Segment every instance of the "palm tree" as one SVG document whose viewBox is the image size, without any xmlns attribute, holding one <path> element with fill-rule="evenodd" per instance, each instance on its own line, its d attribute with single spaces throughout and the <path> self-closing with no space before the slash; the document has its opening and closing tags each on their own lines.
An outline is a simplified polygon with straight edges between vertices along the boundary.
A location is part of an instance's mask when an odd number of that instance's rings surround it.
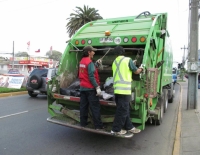
<svg viewBox="0 0 200 155">
<path fill-rule="evenodd" d="M 83 9 L 80 7 L 76 7 L 75 13 L 71 13 L 69 18 L 66 19 L 69 20 L 69 21 L 66 26 L 67 28 L 67 32 L 69 33 L 69 37 L 71 37 L 80 27 L 89 22 L 94 21 L 99 19 L 103 19 L 102 18 L 99 14 L 97 9 L 96 11 L 95 8 L 89 8 L 89 7 L 84 5 Z"/>
</svg>

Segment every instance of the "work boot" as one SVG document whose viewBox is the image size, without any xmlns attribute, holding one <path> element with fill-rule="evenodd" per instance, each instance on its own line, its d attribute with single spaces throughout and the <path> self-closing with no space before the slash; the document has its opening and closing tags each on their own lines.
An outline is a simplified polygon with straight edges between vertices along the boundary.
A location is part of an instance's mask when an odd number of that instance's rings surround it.
<svg viewBox="0 0 200 155">
<path fill-rule="evenodd" d="M 141 132 L 141 130 L 134 127 L 130 130 L 127 130 L 132 133 L 137 133 Z"/>
<path fill-rule="evenodd" d="M 118 135 L 123 135 L 127 133 L 127 131 L 125 130 L 120 129 L 122 130 L 118 132 L 115 132 L 111 130 L 111 134 Z"/>
</svg>

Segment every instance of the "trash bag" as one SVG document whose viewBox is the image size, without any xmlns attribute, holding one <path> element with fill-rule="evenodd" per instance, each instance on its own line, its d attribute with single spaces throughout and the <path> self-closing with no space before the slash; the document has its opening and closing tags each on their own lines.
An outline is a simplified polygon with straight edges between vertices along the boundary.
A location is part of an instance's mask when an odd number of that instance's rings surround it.
<svg viewBox="0 0 200 155">
<path fill-rule="evenodd" d="M 113 77 L 108 77 L 105 82 L 104 87 L 105 93 L 112 95 L 114 95 L 113 81 Z"/>
<path fill-rule="evenodd" d="M 73 90 L 77 90 L 80 89 L 80 81 L 77 77 L 77 79 L 75 79 L 69 87 L 66 88 Z"/>
<path fill-rule="evenodd" d="M 101 92 L 101 93 L 104 100 L 107 100 L 113 97 L 114 95 L 109 94 L 104 91 Z"/>
<path fill-rule="evenodd" d="M 71 96 L 80 97 L 80 91 L 78 90 L 71 90 Z"/>
<path fill-rule="evenodd" d="M 71 96 L 71 90 L 67 88 L 60 88 L 60 94 L 63 95 Z"/>
<path fill-rule="evenodd" d="M 112 95 L 114 94 L 114 89 L 113 84 L 110 84 L 110 86 L 106 86 L 105 88 L 105 92 L 109 94 L 113 94 Z"/>
<path fill-rule="evenodd" d="M 105 89 L 108 85 L 109 87 L 112 83 L 113 86 L 113 77 L 108 77 L 105 82 L 104 87 Z"/>
<path fill-rule="evenodd" d="M 75 80 L 74 80 L 70 86 L 66 88 L 60 88 L 60 94 L 62 95 L 73 96 L 80 97 L 80 81 L 81 80 L 77 79 Z"/>
</svg>

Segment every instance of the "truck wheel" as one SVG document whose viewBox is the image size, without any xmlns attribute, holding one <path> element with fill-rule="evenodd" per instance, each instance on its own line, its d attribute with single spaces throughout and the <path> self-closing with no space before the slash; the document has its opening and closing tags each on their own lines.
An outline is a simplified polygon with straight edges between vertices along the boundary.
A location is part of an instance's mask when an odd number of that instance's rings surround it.
<svg viewBox="0 0 200 155">
<path fill-rule="evenodd" d="M 35 97 L 39 94 L 34 94 L 33 91 L 28 91 L 29 96 L 34 97 Z"/>
<path fill-rule="evenodd" d="M 159 112 L 160 115 L 157 120 L 155 120 L 156 125 L 161 125 L 162 123 L 164 112 L 164 96 L 163 94 L 160 98 L 159 96 L 157 108 L 158 106 L 160 110 L 160 114 Z"/>
<path fill-rule="evenodd" d="M 167 110 L 168 106 L 168 90 L 166 89 L 162 90 L 164 91 L 164 114 Z"/>
</svg>

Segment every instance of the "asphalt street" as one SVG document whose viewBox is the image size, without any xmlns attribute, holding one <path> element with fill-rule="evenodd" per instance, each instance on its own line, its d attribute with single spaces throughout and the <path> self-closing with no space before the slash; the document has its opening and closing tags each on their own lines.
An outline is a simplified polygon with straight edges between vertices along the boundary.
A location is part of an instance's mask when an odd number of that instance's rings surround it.
<svg viewBox="0 0 200 155">
<path fill-rule="evenodd" d="M 135 134 L 133 138 L 129 139 L 124 139 L 86 132 L 50 123 L 45 120 L 50 116 L 47 110 L 47 100 L 46 96 L 39 96 L 36 98 L 29 97 L 28 94 L 15 96 L 12 96 L 0 98 L 0 122 L 1 126 L 0 135 L 0 155 L 76 155 L 140 155 L 172 155 L 175 134 L 179 99 L 179 85 L 175 85 L 176 93 L 173 103 L 168 104 L 168 109 L 164 116 L 163 125 L 157 126 L 148 123 L 145 130 L 138 134 Z"/>
</svg>

